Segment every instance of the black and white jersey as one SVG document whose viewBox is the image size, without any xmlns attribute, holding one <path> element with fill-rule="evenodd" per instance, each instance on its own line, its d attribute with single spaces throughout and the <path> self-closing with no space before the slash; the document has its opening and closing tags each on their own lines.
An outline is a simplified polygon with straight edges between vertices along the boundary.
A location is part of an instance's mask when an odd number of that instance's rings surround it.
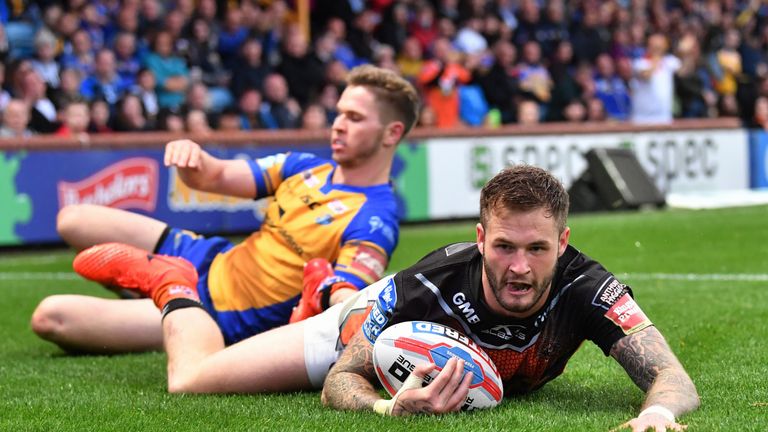
<svg viewBox="0 0 768 432">
<path fill-rule="evenodd" d="M 434 251 L 413 266 L 396 274 L 381 291 L 362 327 L 365 336 L 372 344 L 382 330 L 396 323 L 415 320 L 431 321 L 452 327 L 466 334 L 488 353 L 495 363 L 504 383 L 506 395 L 534 390 L 561 374 L 568 360 L 585 340 L 592 340 L 607 356 L 614 342 L 625 336 L 652 325 L 632 298 L 631 290 L 598 263 L 569 245 L 559 260 L 546 303 L 537 313 L 523 320 L 495 315 L 486 304 L 482 287 L 482 256 L 474 243 L 457 243 Z"/>
</svg>

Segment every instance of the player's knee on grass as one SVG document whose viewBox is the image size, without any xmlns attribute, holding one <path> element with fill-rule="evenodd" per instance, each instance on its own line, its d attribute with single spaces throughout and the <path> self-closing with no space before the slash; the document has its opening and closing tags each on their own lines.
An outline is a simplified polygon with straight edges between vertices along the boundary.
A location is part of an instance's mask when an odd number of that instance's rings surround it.
<svg viewBox="0 0 768 432">
<path fill-rule="evenodd" d="M 46 298 L 40 303 L 32 314 L 31 323 L 32 330 L 40 337 L 48 341 L 56 342 L 61 336 L 64 329 L 65 321 L 65 315 L 62 308 L 65 303 L 61 296 L 52 296 Z"/>
<path fill-rule="evenodd" d="M 72 241 L 76 241 L 83 227 L 84 216 L 87 211 L 87 205 L 81 205 L 78 204 L 66 206 L 59 211 L 57 215 L 56 228 L 58 233 L 68 244 L 72 245 Z"/>
</svg>

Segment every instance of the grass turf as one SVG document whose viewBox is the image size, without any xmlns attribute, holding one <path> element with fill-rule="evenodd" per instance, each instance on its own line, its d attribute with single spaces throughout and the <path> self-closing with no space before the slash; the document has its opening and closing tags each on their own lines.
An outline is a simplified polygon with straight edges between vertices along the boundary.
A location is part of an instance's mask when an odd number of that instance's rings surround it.
<svg viewBox="0 0 768 432">
<path fill-rule="evenodd" d="M 494 410 L 437 417 L 383 418 L 367 413 L 342 413 L 322 408 L 317 393 L 274 395 L 183 396 L 165 394 L 165 356 L 158 353 L 117 356 L 65 356 L 57 347 L 35 338 L 27 323 L 34 307 L 45 296 L 58 293 L 102 293 L 100 289 L 69 274 L 72 252 L 60 250 L 46 250 L 18 253 L 0 252 L 0 403 L 0 430 L 32 431 L 131 430 L 321 430 L 326 431 L 438 429 L 442 430 L 605 431 L 634 416 L 644 397 L 617 364 L 588 342 L 574 357 L 563 375 L 533 394 L 510 399 Z M 694 431 L 768 431 L 768 345 L 765 340 L 768 327 L 768 231 L 765 227 L 768 206 L 704 211 L 668 211 L 575 216 L 569 221 L 573 231 L 571 243 L 601 262 L 634 289 L 637 300 L 666 337 L 696 383 L 702 400 L 702 407 L 682 420 Z M 474 223 L 456 223 L 403 227 L 399 246 L 389 269 L 403 268 L 434 248 L 449 242 L 474 239 Z"/>
</svg>

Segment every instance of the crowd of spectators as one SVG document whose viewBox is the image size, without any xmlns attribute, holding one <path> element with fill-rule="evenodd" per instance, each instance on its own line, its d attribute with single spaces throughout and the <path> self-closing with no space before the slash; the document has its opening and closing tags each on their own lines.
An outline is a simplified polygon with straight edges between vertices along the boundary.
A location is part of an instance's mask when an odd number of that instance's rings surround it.
<svg viewBox="0 0 768 432">
<path fill-rule="evenodd" d="M 204 133 L 210 131 L 302 128 L 321 129 L 331 124 L 347 70 L 367 62 L 395 70 L 416 84 L 425 98 L 419 125 L 442 127 L 594 121 L 665 123 L 675 118 L 741 117 L 749 127 L 768 127 L 768 7 L 760 0 L 310 0 L 312 26 L 303 29 L 294 10 L 295 2 L 283 0 L 0 0 L 0 138 L 52 133 L 67 136 L 86 133 L 162 130 Z"/>
</svg>

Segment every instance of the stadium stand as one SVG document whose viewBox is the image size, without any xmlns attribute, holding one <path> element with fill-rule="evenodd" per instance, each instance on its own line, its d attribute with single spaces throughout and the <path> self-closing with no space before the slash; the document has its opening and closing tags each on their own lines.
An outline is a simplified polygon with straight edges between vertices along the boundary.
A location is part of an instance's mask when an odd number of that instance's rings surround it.
<svg viewBox="0 0 768 432">
<path fill-rule="evenodd" d="M 519 123 L 517 109 L 536 103 L 538 122 L 630 121 L 644 117 L 633 114 L 632 102 L 639 105 L 638 92 L 661 91 L 653 100 L 672 101 L 668 112 L 651 120 L 666 123 L 672 118 L 740 117 L 745 125 L 763 128 L 767 123 L 764 107 L 768 89 L 768 6 L 757 0 L 718 2 L 707 1 L 533 0 L 391 0 L 359 1 L 309 0 L 309 23 L 304 26 L 296 6 L 303 1 L 265 0 L 59 0 L 18 1 L 4 0 L 0 2 L 0 57 L 5 68 L 0 114 L 10 98 L 24 99 L 51 123 L 61 122 L 61 110 L 75 97 L 108 102 L 109 120 L 90 127 L 91 133 L 107 133 L 125 128 L 121 110 L 130 94 L 139 96 L 145 121 L 130 129 L 163 130 L 168 111 L 186 119 L 188 110 L 203 110 L 211 127 L 218 128 L 220 118 L 241 114 L 243 129 L 280 129 L 301 127 L 304 110 L 322 107 L 330 120 L 334 114 L 328 95 L 338 94 L 344 72 L 357 64 L 372 63 L 397 70 L 420 86 L 430 106 L 425 108 L 427 124 L 456 127 Z M 664 61 L 646 52 L 650 35 L 666 35 L 667 50 Z M 46 95 L 35 95 L 22 87 L 29 73 L 36 73 L 45 81 Z M 96 71 L 99 50 L 115 51 L 107 74 Z M 206 86 L 204 106 L 189 104 L 190 88 Z M 275 72 L 285 79 L 289 93 L 282 98 L 279 80 L 266 78 Z M 56 124 L 29 128 L 42 135 L 59 129 Z M 79 79 L 84 90 L 72 94 L 72 79 Z M 54 46 L 56 64 L 51 64 L 45 49 Z M 259 112 L 241 112 L 256 101 Z M 662 65 L 666 73 L 647 73 Z"/>
</svg>

